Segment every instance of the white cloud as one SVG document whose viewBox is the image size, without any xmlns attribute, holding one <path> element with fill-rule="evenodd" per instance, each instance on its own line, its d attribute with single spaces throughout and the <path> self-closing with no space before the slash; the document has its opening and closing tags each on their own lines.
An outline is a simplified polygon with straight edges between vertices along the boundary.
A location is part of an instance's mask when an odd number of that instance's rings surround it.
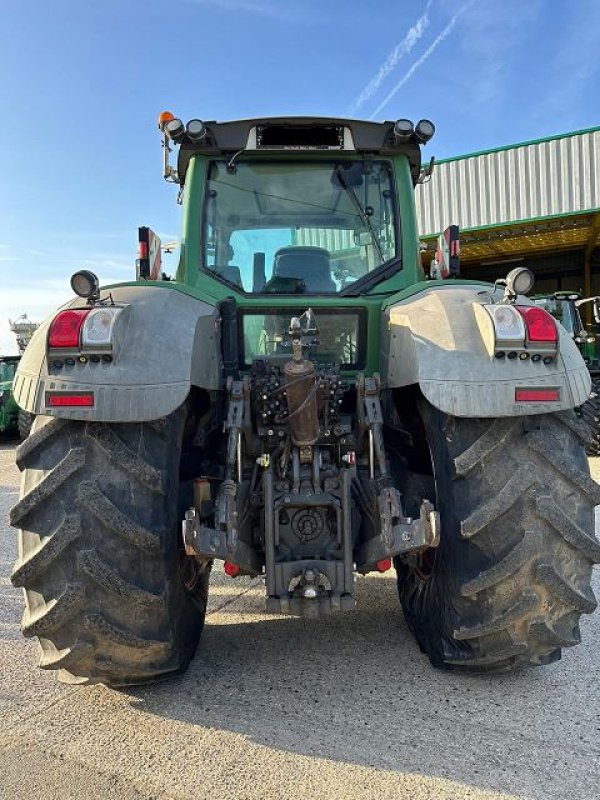
<svg viewBox="0 0 600 800">
<path fill-rule="evenodd" d="M 585 104 L 587 94 L 597 110 L 598 78 L 600 71 L 600 61 L 598 54 L 600 47 L 600 6 L 596 0 L 579 0 L 579 2 L 570 4 L 560 39 L 556 42 L 552 59 L 545 65 L 549 88 L 543 103 L 539 104 L 535 115 L 544 127 L 550 125 L 564 129 L 572 125 L 567 121 L 580 111 Z"/>
<path fill-rule="evenodd" d="M 131 230 L 125 230 L 122 232 L 101 232 L 95 231 L 91 232 L 79 231 L 53 231 L 48 234 L 49 238 L 58 239 L 62 241 L 69 240 L 80 241 L 78 240 L 93 241 L 103 239 L 131 239 L 135 237 Z"/>
<path fill-rule="evenodd" d="M 500 101 L 510 100 L 514 95 L 514 70 L 515 56 L 527 51 L 529 38 L 536 36 L 537 18 L 543 11 L 542 0 L 528 0 L 527 4 L 519 0 L 504 0 L 503 3 L 480 2 L 476 5 L 463 21 L 464 34 L 460 41 L 460 52 L 462 56 L 457 63 L 468 64 L 468 73 L 463 78 L 464 92 L 469 94 L 472 100 L 477 103 L 494 102 L 497 107 Z M 530 74 L 534 72 L 537 65 L 532 60 Z"/>
<path fill-rule="evenodd" d="M 96 266 L 99 266 L 110 269 L 116 269 L 125 273 L 121 276 L 121 280 L 129 278 L 135 271 L 135 265 L 134 260 L 117 259 L 111 258 L 108 258 L 96 261 Z"/>
<path fill-rule="evenodd" d="M 402 87 L 427 60 L 432 54 L 442 41 L 444 41 L 452 31 L 459 17 L 472 5 L 475 0 L 469 2 L 460 7 L 458 11 L 453 15 L 449 22 L 423 54 L 412 65 L 396 85 L 389 93 L 370 116 L 370 120 L 374 118 L 389 102 Z"/>
<path fill-rule="evenodd" d="M 433 0 L 428 0 L 423 13 L 412 27 L 406 33 L 400 42 L 389 54 L 375 75 L 352 102 L 349 112 L 352 116 L 358 109 L 375 94 L 381 84 L 404 56 L 408 55 L 425 31 L 429 25 L 429 11 Z"/>
<path fill-rule="evenodd" d="M 187 0 L 198 5 L 210 7 L 223 12 L 232 13 L 247 13 L 274 18 L 284 21 L 299 18 L 289 4 L 282 2 L 278 3 L 258 2 L 254 0 Z"/>
</svg>

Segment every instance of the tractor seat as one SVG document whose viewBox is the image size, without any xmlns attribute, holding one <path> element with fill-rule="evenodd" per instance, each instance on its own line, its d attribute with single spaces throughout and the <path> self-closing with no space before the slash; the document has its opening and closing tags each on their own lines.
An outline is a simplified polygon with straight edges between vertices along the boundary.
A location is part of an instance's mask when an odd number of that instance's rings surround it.
<svg viewBox="0 0 600 800">
<path fill-rule="evenodd" d="M 301 278 L 305 284 L 306 292 L 336 292 L 336 285 L 331 276 L 330 267 L 330 255 L 327 250 L 319 247 L 305 246 L 285 247 L 278 250 L 275 254 L 274 262 L 273 277 Z"/>
</svg>

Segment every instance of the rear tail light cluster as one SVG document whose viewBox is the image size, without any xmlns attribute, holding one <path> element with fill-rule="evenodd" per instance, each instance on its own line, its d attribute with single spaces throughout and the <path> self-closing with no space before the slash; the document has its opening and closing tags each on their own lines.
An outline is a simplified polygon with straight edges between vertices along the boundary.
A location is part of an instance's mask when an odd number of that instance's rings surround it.
<svg viewBox="0 0 600 800">
<path fill-rule="evenodd" d="M 537 306 L 517 306 L 508 304 L 484 305 L 493 323 L 495 338 L 495 358 L 500 359 L 519 360 L 524 361 L 530 359 L 534 362 L 542 361 L 547 364 L 554 362 L 558 349 L 558 329 L 554 318 L 545 310 Z"/>
<path fill-rule="evenodd" d="M 91 310 L 68 310 L 60 312 L 54 319 L 50 326 L 48 342 L 49 348 L 58 349 L 78 349 L 79 347 L 81 329 L 86 318 L 89 314 Z"/>
<path fill-rule="evenodd" d="M 112 348 L 113 332 L 116 320 L 122 309 L 101 307 L 90 309 L 70 309 L 59 312 L 50 325 L 48 337 L 48 347 L 55 355 L 58 351 L 100 352 L 110 352 Z"/>
<path fill-rule="evenodd" d="M 556 350 L 558 339 L 558 332 L 554 318 L 545 310 L 537 306 L 521 307 L 517 306 L 516 308 L 524 320 L 527 333 L 527 337 L 530 342 L 536 342 L 552 344 Z"/>
</svg>

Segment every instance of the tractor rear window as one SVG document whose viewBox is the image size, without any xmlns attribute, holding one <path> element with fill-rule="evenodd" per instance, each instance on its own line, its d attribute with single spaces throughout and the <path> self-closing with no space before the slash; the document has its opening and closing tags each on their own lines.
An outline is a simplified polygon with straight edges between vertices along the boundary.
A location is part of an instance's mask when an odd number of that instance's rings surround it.
<svg viewBox="0 0 600 800">
<path fill-rule="evenodd" d="M 395 208 L 391 165 L 385 161 L 329 160 L 316 163 L 301 161 L 275 162 L 243 162 L 243 156 L 228 170 L 225 160 L 210 163 L 204 207 L 202 266 L 221 280 L 248 293 L 273 294 L 334 294 L 386 263 L 397 258 L 398 228 Z"/>
<path fill-rule="evenodd" d="M 14 360 L 0 360 L 0 382 L 8 381 L 12 381 L 14 378 L 18 364 L 18 361 Z"/>
<path fill-rule="evenodd" d="M 346 369 L 358 369 L 363 367 L 365 359 L 366 317 L 364 310 L 360 309 L 321 312 L 317 308 L 314 313 L 316 332 L 307 334 L 305 341 L 311 359 L 321 363 L 335 363 Z M 243 366 L 250 366 L 256 358 L 283 356 L 289 358 L 292 352 L 289 329 L 292 316 L 301 316 L 306 309 L 280 309 L 275 312 L 265 309 L 248 311 L 243 310 L 241 316 L 240 334 L 242 339 Z"/>
</svg>

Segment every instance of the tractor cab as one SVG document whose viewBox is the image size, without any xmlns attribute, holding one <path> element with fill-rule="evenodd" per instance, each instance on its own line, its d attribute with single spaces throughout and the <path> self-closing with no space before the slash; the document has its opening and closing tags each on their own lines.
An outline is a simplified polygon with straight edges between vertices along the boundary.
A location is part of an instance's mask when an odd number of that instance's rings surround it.
<svg viewBox="0 0 600 800">
<path fill-rule="evenodd" d="M 315 362 L 337 364 L 345 374 L 376 365 L 377 343 L 372 334 L 371 364 L 367 364 L 367 331 L 379 328 L 382 297 L 411 285 L 423 278 L 415 222 L 413 188 L 432 168 L 421 169 L 421 148 L 434 134 L 434 124 L 424 119 L 415 125 L 408 120 L 380 123 L 328 118 L 265 118 L 221 123 L 192 120 L 185 124 L 166 112 L 159 118 L 164 156 L 164 178 L 180 184 L 180 196 L 186 206 L 181 253 L 176 279 L 205 293 L 219 303 L 224 326 L 230 321 L 228 340 L 234 343 L 229 356 L 235 370 L 248 371 L 256 360 L 291 355 L 290 319 L 301 316 L 310 308 L 316 320 L 315 336 L 304 338 L 307 353 Z M 177 169 L 170 164 L 171 147 L 177 146 Z M 143 245 L 144 253 L 150 253 L 152 242 Z M 150 264 L 143 277 L 153 277 Z"/>
<path fill-rule="evenodd" d="M 401 288 L 401 282 L 388 283 L 390 279 L 405 270 L 405 283 L 415 282 L 417 265 L 412 189 L 421 178 L 421 148 L 434 134 L 434 125 L 423 119 L 415 126 L 407 120 L 383 123 L 317 118 L 270 118 L 221 123 L 192 120 L 186 124 L 164 113 L 158 122 L 163 134 L 164 178 L 180 183 L 188 211 L 184 233 L 186 247 L 177 277 L 220 295 L 233 294 L 241 300 L 260 296 L 276 302 L 276 297 L 295 295 L 331 296 L 355 296 L 378 291 Z M 178 145 L 177 170 L 168 163 L 172 144 Z"/>
</svg>

